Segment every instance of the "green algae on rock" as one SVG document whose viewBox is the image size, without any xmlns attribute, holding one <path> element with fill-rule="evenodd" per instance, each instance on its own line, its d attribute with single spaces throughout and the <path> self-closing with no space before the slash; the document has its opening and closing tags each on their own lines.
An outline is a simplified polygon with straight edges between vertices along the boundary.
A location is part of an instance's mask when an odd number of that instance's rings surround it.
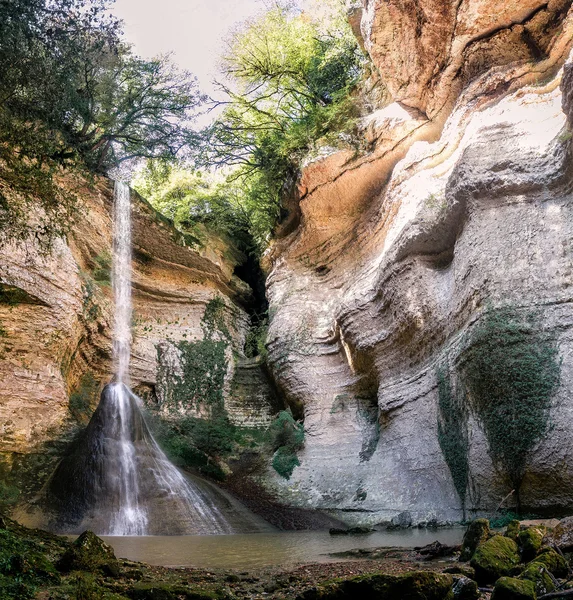
<svg viewBox="0 0 573 600">
<path fill-rule="evenodd" d="M 510 577 L 502 577 L 496 582 L 494 590 L 490 600 L 536 600 L 535 586 L 532 581 L 518 579 Z"/>
<path fill-rule="evenodd" d="M 476 569 L 476 578 L 479 584 L 487 584 L 495 582 L 498 578 L 512 574 L 513 569 L 520 563 L 517 543 L 509 538 L 500 535 L 496 535 L 479 546 L 471 559 L 470 564 Z"/>
<path fill-rule="evenodd" d="M 489 538 L 490 534 L 490 527 L 488 519 L 480 518 L 482 519 L 476 519 L 470 523 L 464 535 L 460 557 L 460 561 L 467 561 L 471 559 L 478 546 Z"/>
</svg>

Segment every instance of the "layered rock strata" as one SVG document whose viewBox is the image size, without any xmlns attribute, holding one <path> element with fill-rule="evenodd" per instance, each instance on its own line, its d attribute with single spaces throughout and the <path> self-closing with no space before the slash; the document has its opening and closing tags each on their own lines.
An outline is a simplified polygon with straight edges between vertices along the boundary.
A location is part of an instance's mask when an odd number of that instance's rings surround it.
<svg viewBox="0 0 573 600">
<path fill-rule="evenodd" d="M 306 165 L 299 184 L 299 227 L 276 242 L 268 257 L 268 293 L 270 305 L 269 355 L 275 377 L 296 413 L 304 416 L 305 446 L 298 454 L 300 463 L 288 482 L 269 472 L 265 484 L 292 505 L 325 509 L 351 523 L 377 523 L 401 516 L 409 522 L 442 522 L 461 518 L 464 506 L 469 512 L 493 512 L 509 494 L 506 506 L 513 506 L 512 481 L 494 456 L 482 418 L 466 395 L 467 438 L 464 449 L 468 472 L 466 490 L 460 495 L 439 438 L 439 371 L 444 362 L 461 370 L 462 352 L 489 307 L 513 306 L 521 314 L 536 313 L 538 329 L 555 341 L 561 363 L 559 386 L 552 397 L 550 428 L 531 450 L 519 489 L 521 504 L 537 511 L 565 511 L 573 508 L 573 447 L 570 439 L 573 335 L 571 237 L 573 230 L 570 134 L 562 103 L 570 111 L 570 74 L 559 85 L 571 46 L 573 27 L 571 2 L 511 2 L 501 5 L 482 0 L 447 2 L 365 1 L 361 24 L 363 41 L 393 100 L 389 105 L 362 119 L 362 136 L 373 150 L 357 158 L 349 150 L 337 152 Z"/>
</svg>

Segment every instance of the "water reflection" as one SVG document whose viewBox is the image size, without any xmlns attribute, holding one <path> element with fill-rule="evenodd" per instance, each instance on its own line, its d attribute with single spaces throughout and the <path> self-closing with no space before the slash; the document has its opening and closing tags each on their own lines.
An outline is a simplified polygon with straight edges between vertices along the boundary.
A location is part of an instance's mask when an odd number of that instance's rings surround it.
<svg viewBox="0 0 573 600">
<path fill-rule="evenodd" d="M 393 547 L 407 547 L 422 546 L 438 540 L 442 543 L 452 545 L 461 543 L 464 528 L 434 530 L 416 529 L 391 532 L 378 532 L 356 536 L 330 536 L 327 531 L 313 531 L 206 536 L 154 536 L 120 537 L 103 536 L 104 540 L 114 547 L 117 556 L 154 565 L 211 568 L 249 569 L 271 566 L 285 566 L 308 562 L 328 562 L 335 560 L 327 554 L 358 548 Z"/>
</svg>

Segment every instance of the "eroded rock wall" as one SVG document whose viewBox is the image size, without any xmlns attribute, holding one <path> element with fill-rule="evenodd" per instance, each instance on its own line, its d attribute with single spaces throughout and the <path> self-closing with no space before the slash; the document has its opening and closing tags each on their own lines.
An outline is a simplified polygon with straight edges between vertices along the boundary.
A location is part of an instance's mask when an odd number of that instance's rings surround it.
<svg viewBox="0 0 573 600">
<path fill-rule="evenodd" d="M 4 247 L 0 252 L 0 450 L 4 470 L 10 470 L 25 492 L 42 484 L 69 441 L 81 426 L 85 426 L 98 402 L 101 389 L 113 376 L 111 339 L 113 324 L 111 276 L 113 182 L 102 179 L 82 190 L 80 215 L 68 241 L 56 240 L 53 251 L 46 255 L 40 254 L 34 244 Z M 161 363 L 162 347 L 175 350 L 172 378 L 181 383 L 181 367 L 177 348 L 199 348 L 207 335 L 221 348 L 221 393 L 225 403 L 239 407 L 238 421 L 248 409 L 248 398 L 242 403 L 231 396 L 235 357 L 241 357 L 250 319 L 246 311 L 252 293 L 249 286 L 232 274 L 240 256 L 221 240 L 214 238 L 203 248 L 190 247 L 185 238 L 136 194 L 132 194 L 133 244 L 133 341 L 131 371 L 132 386 L 152 403 L 161 401 L 164 390 L 158 384 L 172 385 Z M 202 381 L 197 381 L 195 397 L 178 396 L 179 408 L 174 414 L 196 414 L 203 400 Z M 215 310 L 207 332 L 205 318 L 208 306 Z"/>
<path fill-rule="evenodd" d="M 300 181 L 300 226 L 276 243 L 268 257 L 268 293 L 270 305 L 269 355 L 275 377 L 295 411 L 304 415 L 305 445 L 289 482 L 269 472 L 264 483 L 291 504 L 328 510 L 350 522 L 379 523 L 407 510 L 415 522 L 444 521 L 461 518 L 463 504 L 469 512 L 494 511 L 513 488 L 505 471 L 494 461 L 480 415 L 468 408 L 468 486 L 462 502 L 438 439 L 438 370 L 441 364 L 459 361 L 462 347 L 489 307 L 510 305 L 539 315 L 537 326 L 556 341 L 561 362 L 561 382 L 552 400 L 551 431 L 530 452 L 520 491 L 521 504 L 537 511 L 573 508 L 571 425 L 573 285 L 571 242 L 573 223 L 570 134 L 561 102 L 571 94 L 568 77 L 561 91 L 562 65 L 567 61 L 573 32 L 570 2 L 511 2 L 500 5 L 483 0 L 404 2 L 368 0 L 363 9 L 361 34 L 394 102 L 363 120 L 363 136 L 375 144 L 372 153 L 356 158 L 344 150 L 307 165 Z"/>
</svg>

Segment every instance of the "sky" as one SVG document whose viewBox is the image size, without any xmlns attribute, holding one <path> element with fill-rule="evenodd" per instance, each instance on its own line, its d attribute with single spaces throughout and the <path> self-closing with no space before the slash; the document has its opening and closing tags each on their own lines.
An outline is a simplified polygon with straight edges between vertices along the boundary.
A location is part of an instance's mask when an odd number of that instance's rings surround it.
<svg viewBox="0 0 573 600">
<path fill-rule="evenodd" d="M 173 61 L 183 69 L 189 70 L 198 77 L 202 91 L 213 93 L 212 81 L 217 75 L 217 62 L 223 47 L 223 41 L 230 31 L 241 22 L 256 15 L 264 9 L 266 0 L 116 0 L 112 12 L 124 21 L 125 40 L 134 45 L 135 53 L 145 58 L 151 58 L 160 54 L 173 52 Z"/>
</svg>

